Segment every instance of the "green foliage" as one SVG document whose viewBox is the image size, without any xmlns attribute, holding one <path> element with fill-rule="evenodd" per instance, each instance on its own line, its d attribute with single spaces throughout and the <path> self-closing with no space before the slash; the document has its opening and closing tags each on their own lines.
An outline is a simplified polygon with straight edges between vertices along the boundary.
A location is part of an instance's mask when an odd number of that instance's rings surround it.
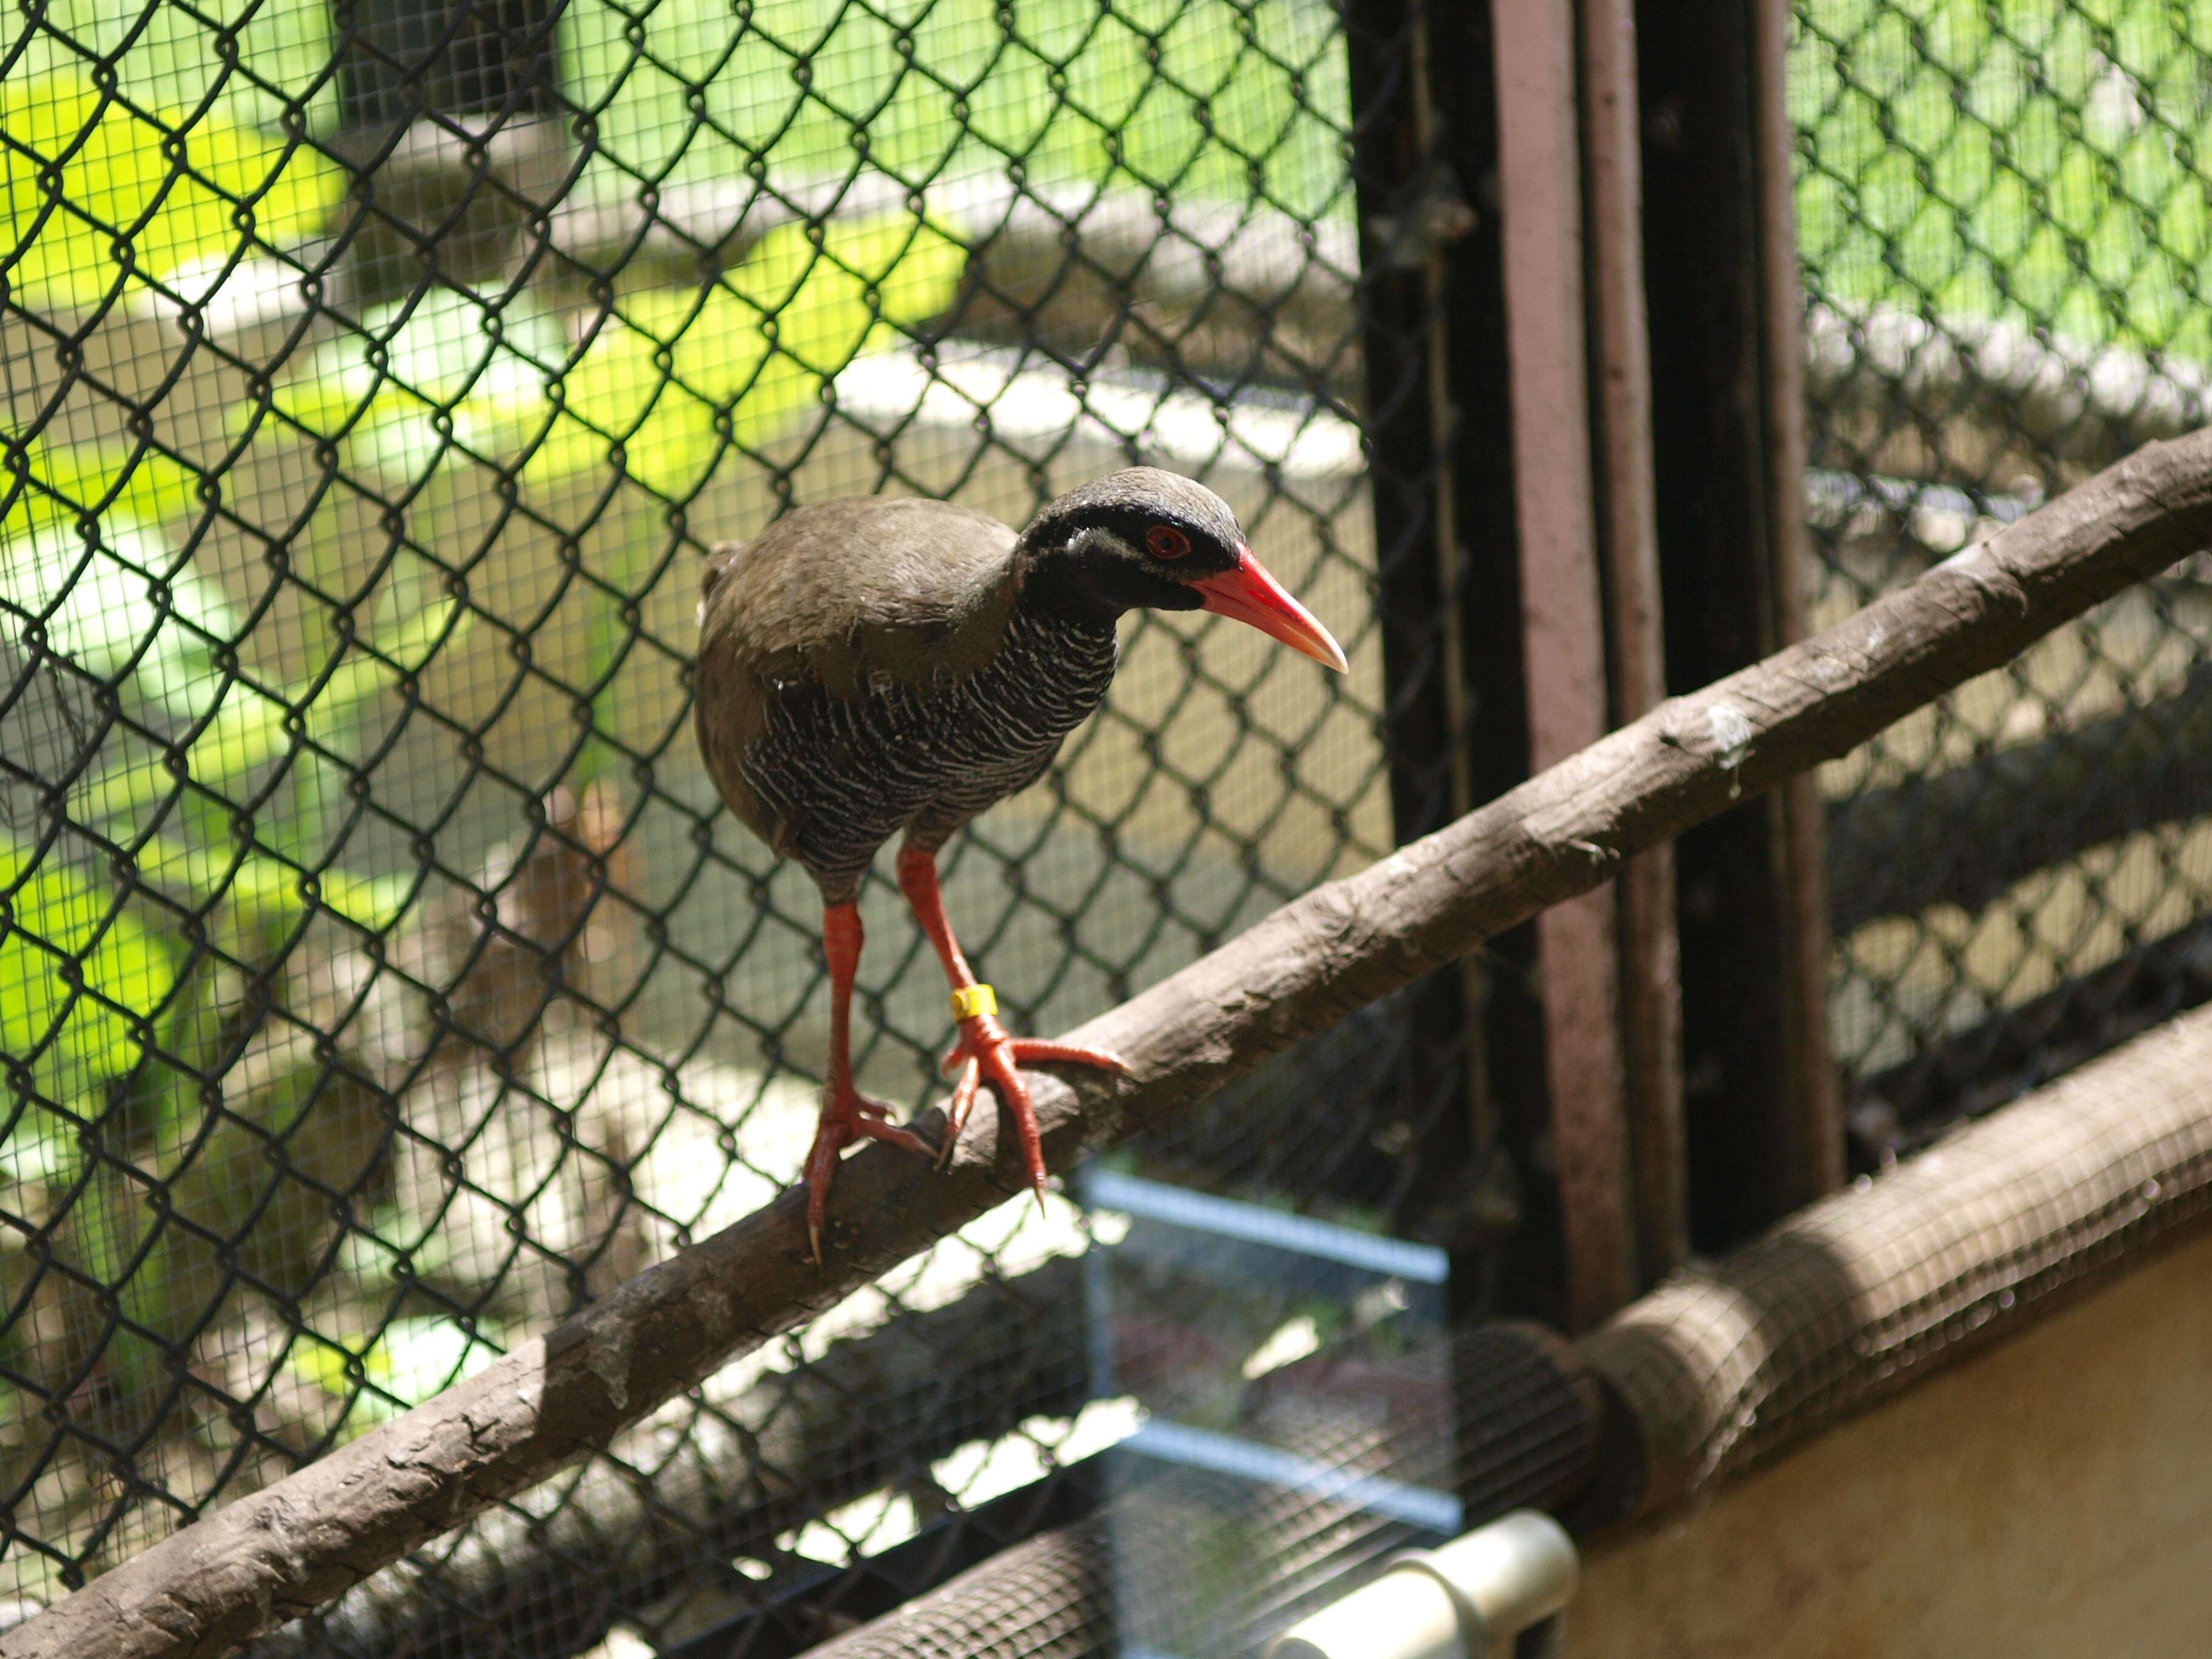
<svg viewBox="0 0 2212 1659">
<path fill-rule="evenodd" d="M 138 878 L 190 904 L 203 905 L 220 897 L 227 911 L 223 920 L 232 931 L 217 939 L 226 949 L 249 960 L 258 955 L 250 940 L 287 934 L 319 910 L 331 913 L 362 929 L 381 933 L 396 924 L 412 896 L 415 883 L 404 878 L 362 878 L 334 867 L 309 877 L 281 859 L 190 844 L 175 838 L 155 836 L 142 843 L 135 861 Z"/>
<path fill-rule="evenodd" d="M 280 427 L 344 443 L 349 465 L 392 484 L 404 484 L 465 453 L 495 454 L 509 446 L 532 411 L 544 405 L 545 381 L 568 354 L 557 320 L 526 295 L 496 311 L 465 290 L 439 287 L 404 303 L 374 307 L 362 319 L 361 334 L 327 342 L 271 392 Z M 240 411 L 241 430 L 252 413 Z"/>
<path fill-rule="evenodd" d="M 3 465 L 11 483 L 0 510 L 0 521 L 9 536 L 67 526 L 114 512 L 139 522 L 153 524 L 183 516 L 197 506 L 198 478 L 192 471 L 155 450 L 111 444 L 52 445 L 33 437 L 9 448 Z"/>
<path fill-rule="evenodd" d="M 291 1373 L 350 1403 L 344 1438 L 350 1438 L 419 1403 L 480 1370 L 501 1356 L 502 1343 L 495 1333 L 473 1332 L 445 1317 L 414 1317 L 393 1320 L 359 1353 L 305 1332 L 287 1361 Z"/>
<path fill-rule="evenodd" d="M 757 449 L 818 398 L 822 386 L 864 352 L 890 344 L 894 324 L 911 325 L 946 309 L 956 294 L 966 255 L 958 245 L 928 226 L 902 219 L 829 224 L 817 234 L 797 223 L 776 228 L 727 276 L 699 290 L 653 289 L 630 295 L 619 319 L 610 319 L 566 380 L 565 410 L 529 459 L 532 473 L 559 476 L 604 464 L 610 438 L 620 442 L 629 476 L 667 495 L 685 495 L 699 488 L 728 444 Z"/>
<path fill-rule="evenodd" d="M 697 290 L 649 289 L 630 295 L 572 352 L 557 319 L 524 295 L 494 309 L 475 295 L 447 288 L 369 313 L 362 335 L 328 343 L 271 393 L 283 427 L 344 443 L 350 465 L 397 486 L 470 455 L 520 468 L 529 481 L 548 484 L 608 468 L 617 443 L 627 475 L 666 495 L 686 495 L 702 483 L 730 443 L 754 448 L 775 436 L 855 356 L 888 343 L 894 325 L 913 325 L 951 305 L 966 256 L 957 244 L 925 223 L 883 219 L 809 229 L 795 223 L 774 231 L 734 270 Z"/>
<path fill-rule="evenodd" d="M 1346 63 L 1333 9 L 1311 0 L 1255 0 L 1236 9 L 1166 0 L 1124 0 L 1109 9 L 1091 0 L 900 0 L 869 7 L 834 0 L 760 0 L 735 9 L 720 0 L 667 0 L 638 12 L 606 3 L 565 8 L 562 48 L 575 102 L 594 109 L 603 151 L 623 162 L 592 167 L 584 186 L 606 195 L 634 194 L 640 177 L 668 185 L 725 185 L 766 172 L 779 182 L 845 176 L 866 164 L 917 185 L 1018 164 L 1036 183 L 1109 184 L 1248 202 L 1256 189 L 1301 215 L 1349 210 L 1341 155 L 1349 124 Z"/>
<path fill-rule="evenodd" d="M 268 1282 L 302 1294 L 332 1224 L 325 1193 L 375 1179 L 386 1120 L 373 1092 L 331 1073 L 313 1048 L 278 1054 L 264 1042 L 238 1060 L 236 1023 L 253 969 L 281 961 L 316 925 L 384 932 L 400 922 L 416 886 L 286 856 L 313 811 L 316 761 L 303 742 L 342 753 L 364 704 L 400 673 L 414 672 L 462 626 L 453 602 L 421 605 L 396 587 L 368 643 L 287 684 L 257 684 L 224 664 L 244 629 L 225 592 L 174 550 L 168 531 L 199 508 L 196 474 L 154 453 L 14 439 L 5 444 L 11 486 L 0 503 L 0 639 L 22 655 L 38 645 L 113 686 L 128 720 L 155 738 L 107 728 L 70 800 L 70 818 L 131 849 L 125 883 L 73 832 L 40 847 L 0 839 L 0 1050 L 28 1074 L 0 1115 L 0 1208 L 45 1228 L 78 1281 L 48 1280 L 46 1299 L 110 1296 L 124 1322 L 103 1336 L 98 1360 L 125 1416 L 164 1396 L 177 1344 L 204 1311 L 189 1286 L 228 1270 L 203 1241 L 244 1231 L 234 1260 Z M 27 1323 L 0 1340 L 22 1373 L 52 1380 L 88 1356 L 41 1348 Z M 196 1232 L 167 1222 L 145 1202 L 143 1179 L 158 1179 Z M 263 797 L 255 838 L 241 842 L 228 803 Z M 225 1114 L 207 1122 L 200 1078 L 222 1073 Z M 184 951 L 178 915 L 190 913 L 215 955 Z M 280 1139 L 286 1158 L 272 1171 L 266 1152 Z"/>
<path fill-rule="evenodd" d="M 2044 326 L 2084 343 L 2118 343 L 2212 360 L 2212 315 L 2204 306 L 2200 274 L 2212 252 L 2212 103 L 2203 87 L 2203 63 L 2212 53 L 2212 0 L 1814 0 L 1803 9 L 1790 70 L 1791 114 L 1801 136 L 1796 216 L 1809 288 L 1822 298 Z"/>
<path fill-rule="evenodd" d="M 265 960 L 319 912 L 371 930 L 393 926 L 412 896 L 410 884 L 362 878 L 335 866 L 311 874 L 258 846 L 237 846 L 228 811 L 180 790 L 173 762 L 180 754 L 186 777 L 222 799 L 241 799 L 306 740 L 339 745 L 364 702 L 401 672 L 414 671 L 459 624 L 451 602 L 416 610 L 320 674 L 266 690 L 218 667 L 218 657 L 239 639 L 241 620 L 220 586 L 178 561 L 163 529 L 198 507 L 196 476 L 155 453 L 15 439 L 5 447 L 13 483 L 0 507 L 0 641 L 25 654 L 33 641 L 116 687 L 132 720 L 178 733 L 170 750 L 112 732 L 70 799 L 70 817 L 135 848 L 133 875 L 143 890 L 117 892 L 105 864 L 71 852 L 74 839 L 42 848 L 0 840 L 0 1050 L 27 1065 L 40 1102 L 23 1097 L 0 1133 L 0 1180 L 60 1188 L 76 1178 L 82 1125 L 103 1118 L 108 1089 L 141 1066 L 154 1046 L 196 1066 L 212 1053 L 222 1024 L 209 1006 L 223 971 L 204 960 L 184 984 L 170 944 L 176 905 L 204 916 L 212 942 L 238 962 Z M 158 1061 L 147 1074 L 172 1119 L 197 1111 L 188 1073 Z M 127 1224 L 110 1195 L 83 1195 L 86 1249 Z"/>
<path fill-rule="evenodd" d="M 217 692 L 220 679 L 213 665 L 214 642 L 233 638 L 236 618 L 219 586 L 175 563 L 158 529 L 118 511 L 106 516 L 97 547 L 88 549 L 76 529 L 40 520 L 29 496 L 21 496 L 0 521 L 0 641 L 22 650 L 32 624 L 42 625 L 48 647 L 104 679 L 121 677 L 132 690 L 135 704 L 161 718 L 185 720 L 204 715 Z M 152 584 L 164 579 L 171 597 L 166 615 L 151 602 Z"/>
<path fill-rule="evenodd" d="M 228 799 L 242 797 L 262 769 L 287 760 L 301 742 L 337 748 L 370 696 L 425 660 L 440 644 L 465 632 L 469 618 L 450 600 L 373 635 L 371 653 L 349 656 L 324 676 L 309 677 L 268 693 L 239 679 L 228 684 L 220 703 L 183 750 L 186 774 L 196 784 Z M 120 761 L 98 772 L 72 804 L 76 817 L 126 833 L 146 823 L 177 793 L 177 782 L 166 758 L 150 753 Z M 204 684 L 213 670 L 183 674 L 185 684 Z"/>
<path fill-rule="evenodd" d="M 33 1089 L 48 1101 L 79 1103 L 133 1069 L 146 1051 L 141 1036 L 163 1009 L 176 982 L 176 964 L 161 935 L 138 921 L 103 882 L 21 846 L 0 842 L 0 892 L 5 892 L 5 927 L 0 933 L 0 1049 L 19 1062 L 28 1061 Z M 77 1125 L 42 1106 L 27 1101 L 0 1142 L 0 1174 L 15 1182 L 67 1180 L 77 1162 Z"/>
<path fill-rule="evenodd" d="M 241 215 L 259 242 L 275 246 L 318 232 L 343 189 L 340 173 L 312 150 L 276 145 L 215 115 L 161 106 L 141 111 L 104 95 L 80 72 L 0 80 L 0 126 L 10 141 L 0 152 L 0 248 L 11 296 L 17 304 L 51 308 L 96 307 L 123 280 L 113 251 L 119 238 L 127 241 L 132 266 L 143 275 L 161 278 L 198 261 L 231 253 L 240 243 Z M 51 189 L 41 179 L 50 170 L 57 180 Z"/>
<path fill-rule="evenodd" d="M 204 1240 L 235 1235 L 234 1261 L 267 1284 L 304 1294 L 331 1235 L 330 1192 L 374 1200 L 386 1170 L 388 1103 L 310 1048 L 253 1035 L 240 1056 L 236 1018 L 251 972 L 282 962 L 319 927 L 386 933 L 404 923 L 416 884 L 363 877 L 306 854 L 324 752 L 343 756 L 372 699 L 453 642 L 468 614 L 401 573 L 386 584 L 369 639 L 282 682 L 238 664 L 248 623 L 219 584 L 193 569 L 179 531 L 206 507 L 200 474 L 147 447 L 71 446 L 22 436 L 0 441 L 0 640 L 23 655 L 44 649 L 114 688 L 128 723 L 103 731 L 69 799 L 69 817 L 129 850 L 122 885 L 106 862 L 1 844 L 0 887 L 14 895 L 0 941 L 0 1045 L 30 1067 L 33 1087 L 0 1122 L 0 1176 L 10 1212 L 40 1218 L 88 1281 L 109 1290 L 131 1327 L 108 1335 L 103 1359 L 130 1398 L 157 1397 L 167 1352 L 197 1316 L 187 1286 L 222 1270 Z M 614 467 L 671 495 L 696 490 L 731 448 L 772 442 L 853 358 L 951 304 L 965 252 L 927 223 L 900 218 L 775 232 L 735 269 L 694 290 L 634 293 L 576 343 L 533 289 L 494 312 L 478 295 L 445 288 L 364 319 L 366 336 L 330 343 L 272 392 L 277 429 L 337 441 L 349 467 L 407 490 L 471 456 L 519 469 L 532 486 L 555 486 Z M 154 267 L 185 263 L 236 239 L 207 214 L 221 193 L 184 187 L 155 202 L 161 179 L 137 141 L 158 130 L 114 106 L 103 114 L 64 88 L 34 142 L 88 131 L 84 164 L 106 173 L 68 182 L 94 215 L 133 215 Z M 346 1398 L 349 1431 L 395 1413 L 483 1364 L 494 1347 L 447 1321 L 400 1320 L 357 1355 L 321 1347 L 295 1357 L 295 1372 Z M 51 302 L 87 303 L 115 268 L 93 257 L 86 224 L 11 221 L 23 252 L 15 279 Z M 164 1182 L 182 1229 L 149 1212 L 130 1168 Z M 317 198 L 268 196 L 259 227 L 320 211 Z M 224 1115 L 208 1122 L 200 1078 L 222 1072 Z M 182 912 L 214 952 L 185 954 L 174 923 Z M 240 836 L 229 803 L 259 800 L 251 836 Z M 243 144 L 222 159 L 235 173 L 259 159 Z"/>
<path fill-rule="evenodd" d="M 237 639 L 240 621 L 219 586 L 176 562 L 161 528 L 197 504 L 196 479 L 189 471 L 161 457 L 92 446 L 52 446 L 34 440 L 13 445 L 18 481 L 0 507 L 0 641 L 22 650 L 33 624 L 42 628 L 46 646 L 89 673 L 121 681 L 131 707 L 150 719 L 198 725 L 183 753 L 188 775 L 204 787 L 235 796 L 256 770 L 291 754 L 298 740 L 286 725 L 298 712 L 303 738 L 325 745 L 336 742 L 366 699 L 398 675 L 419 668 L 438 646 L 467 624 L 451 600 L 428 605 L 377 630 L 368 653 L 351 655 L 326 672 L 268 692 L 216 668 L 217 652 Z M 71 807 L 78 818 L 128 830 L 176 794 L 176 777 L 158 751 L 118 753 L 81 786 Z M 88 548 L 76 524 L 91 520 L 99 533 Z M 156 584 L 167 593 L 165 608 L 153 603 Z"/>
<path fill-rule="evenodd" d="M 94 61 L 112 72 L 118 95 L 142 109 L 209 106 L 233 126 L 278 131 L 288 109 L 301 109 L 313 130 L 327 130 L 336 112 L 328 0 L 200 0 L 197 4 L 118 5 L 112 0 L 42 0 L 35 6 L 9 9 L 0 25 L 9 80 L 27 82 L 59 74 L 79 76 Z"/>
</svg>

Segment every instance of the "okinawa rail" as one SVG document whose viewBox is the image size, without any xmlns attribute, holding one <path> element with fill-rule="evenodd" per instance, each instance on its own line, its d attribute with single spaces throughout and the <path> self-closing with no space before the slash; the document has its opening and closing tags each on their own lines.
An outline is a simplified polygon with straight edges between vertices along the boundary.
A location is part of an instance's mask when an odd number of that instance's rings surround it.
<svg viewBox="0 0 2212 1659">
<path fill-rule="evenodd" d="M 953 934 L 939 889 L 935 856 L 953 832 L 985 809 L 1042 777 L 1064 738 L 1103 702 L 1117 665 L 1117 621 L 1129 609 L 1206 610 L 1249 624 L 1338 671 L 1347 665 L 1337 641 L 1258 562 L 1229 506 L 1200 483 L 1158 469 L 1132 468 L 1097 479 L 1049 503 L 1020 534 L 981 512 L 938 501 L 875 497 L 836 500 L 793 510 L 749 544 L 714 550 L 704 574 L 696 696 L 696 732 L 708 769 L 732 812 L 775 851 L 806 868 L 821 889 L 831 1001 L 829 1062 L 818 1127 L 805 1166 L 811 1246 L 818 1262 L 831 1177 L 844 1147 L 866 1136 L 930 1156 L 933 1149 L 856 1089 L 850 1059 L 850 1001 L 864 937 L 856 898 L 877 850 L 901 832 L 897 882 L 947 974 L 958 1034 L 944 1066 L 957 1080 L 939 1154 L 948 1156 L 983 1085 L 996 1090 L 1016 1127 L 1031 1183 L 1042 1197 L 1047 1175 L 1036 1121 L 1020 1066 L 1048 1063 L 1121 1069 L 1109 1053 L 1011 1036 L 996 1018 L 996 994 L 973 975 Z"/>
</svg>

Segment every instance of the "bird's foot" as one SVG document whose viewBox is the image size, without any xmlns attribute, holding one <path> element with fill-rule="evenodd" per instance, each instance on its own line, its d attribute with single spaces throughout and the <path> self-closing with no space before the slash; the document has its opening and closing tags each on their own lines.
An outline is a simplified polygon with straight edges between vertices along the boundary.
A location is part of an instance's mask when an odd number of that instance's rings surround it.
<svg viewBox="0 0 2212 1659">
<path fill-rule="evenodd" d="M 991 1014 L 980 1014 L 960 1021 L 960 1035 L 943 1060 L 944 1071 L 957 1079 L 939 1155 L 939 1164 L 948 1160 L 981 1089 L 987 1085 L 996 1091 L 1012 1119 L 1022 1148 L 1030 1181 L 1042 1206 L 1048 1178 L 1040 1133 L 1030 1091 L 1018 1069 L 1024 1065 L 1065 1064 L 1089 1066 L 1126 1076 L 1127 1066 L 1116 1056 L 1103 1050 L 1048 1041 L 1012 1037 Z"/>
<path fill-rule="evenodd" d="M 823 1265 L 822 1239 L 830 1189 L 844 1147 L 860 1139 L 878 1139 L 935 1161 L 938 1151 L 913 1132 L 890 1121 L 890 1109 L 863 1096 L 848 1082 L 825 1090 L 816 1135 L 805 1164 L 808 1230 L 815 1263 Z"/>
</svg>

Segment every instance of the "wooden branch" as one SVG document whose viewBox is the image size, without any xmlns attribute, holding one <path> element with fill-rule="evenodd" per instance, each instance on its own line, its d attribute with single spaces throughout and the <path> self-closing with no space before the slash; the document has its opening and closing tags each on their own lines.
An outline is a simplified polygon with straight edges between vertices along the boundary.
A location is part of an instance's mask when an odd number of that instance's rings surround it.
<svg viewBox="0 0 2212 1659">
<path fill-rule="evenodd" d="M 771 1374 L 735 1397 L 720 1399 L 673 1452 L 597 1462 L 577 1481 L 553 1483 L 484 1516 L 428 1571 L 404 1559 L 375 1575 L 323 1610 L 320 1635 L 300 1623 L 255 1644 L 252 1659 L 308 1659 L 330 1653 L 406 1654 L 411 1659 L 465 1659 L 483 1650 L 577 1654 L 599 1642 L 613 1620 L 673 1590 L 703 1554 L 763 1555 L 776 1535 L 955 1451 L 962 1443 L 1006 1435 L 1034 1413 L 1070 1415 L 1084 1403 L 1089 1368 L 1080 1257 L 1060 1256 L 1019 1277 L 981 1280 L 958 1301 L 892 1320 L 864 1335 L 838 1340 L 797 1372 Z M 902 1426 L 896 1446 L 884 1435 L 886 1423 Z"/>
<path fill-rule="evenodd" d="M 1649 715 L 1436 834 L 1284 907 L 1231 943 L 1080 1029 L 1074 1040 L 1118 1051 L 1131 1067 L 1127 1079 L 1041 1079 L 1036 1092 L 1048 1162 L 1058 1170 L 1181 1108 L 1297 1040 L 1611 876 L 1622 860 L 1857 744 L 1932 697 L 2002 663 L 2041 635 L 2212 540 L 2212 430 L 2150 447 L 1835 628 Z M 288 1479 L 181 1530 L 0 1640 L 6 1659 L 148 1659 L 216 1655 L 325 1602 L 416 1546 L 568 1466 L 731 1358 L 793 1328 L 1023 1188 L 1012 1147 L 1002 1165 L 988 1122 L 976 1125 L 945 1173 L 890 1148 L 871 1148 L 846 1163 L 836 1190 L 828 1267 L 811 1265 L 799 1191 L 649 1270 L 553 1332 Z"/>
</svg>

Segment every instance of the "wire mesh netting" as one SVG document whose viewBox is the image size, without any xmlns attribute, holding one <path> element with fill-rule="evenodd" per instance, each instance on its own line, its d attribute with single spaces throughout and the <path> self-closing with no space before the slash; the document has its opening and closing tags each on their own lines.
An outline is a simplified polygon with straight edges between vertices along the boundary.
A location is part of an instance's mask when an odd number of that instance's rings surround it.
<svg viewBox="0 0 2212 1659">
<path fill-rule="evenodd" d="M 1816 625 L 1823 625 L 2063 490 L 2136 445 L 2203 424 L 2212 366 L 2203 275 L 2211 222 L 2203 147 L 2212 123 L 2212 9 L 2158 0 L 1797 0 L 1789 92 L 1798 145 L 1796 207 L 1807 293 Z M 2212 622 L 2202 562 L 2129 593 L 1826 770 L 1837 944 L 1832 1019 L 1863 1158 L 1877 1158 L 1915 1142 L 1964 1103 L 1991 1103 L 2211 990 L 2212 852 L 2203 754 Z"/>
<path fill-rule="evenodd" d="M 1049 781 L 980 820 L 947 856 L 949 906 L 1020 1030 L 1063 1030 L 1434 817 L 1393 822 L 1393 776 L 1448 777 L 1450 756 L 1389 753 L 1384 720 L 1434 689 L 1443 620 L 1391 609 L 1397 546 L 1376 547 L 1367 470 L 1425 488 L 1425 457 L 1362 453 L 1376 331 L 1360 258 L 1389 265 L 1395 221 L 1356 213 L 1410 181 L 1358 176 L 1352 55 L 1405 58 L 1397 10 L 1298 0 L 244 0 L 233 6 L 25 0 L 0 59 L 4 498 L 0 496 L 0 1041 L 9 1084 L 0 1135 L 0 1598 L 39 1604 L 429 1395 L 789 1182 L 811 1137 L 828 1030 L 814 890 L 729 823 L 696 759 L 686 711 L 701 553 L 810 500 L 878 490 L 957 498 L 1017 522 L 1064 488 L 1134 459 L 1194 474 L 1231 501 L 1265 559 L 1346 642 L 1352 672 L 1331 679 L 1250 634 L 1152 617 L 1133 624 L 1109 706 L 1069 743 Z M 2212 116 L 2212 13 L 2150 0 L 1799 0 L 1790 89 L 1798 131 L 1820 623 L 2148 439 L 2202 422 L 2212 357 L 2195 285 L 2208 232 L 2196 137 Z M 998 1547 L 1074 1519 L 1049 1477 L 1131 1431 L 1129 1401 L 1094 1398 L 1093 1222 L 1061 1198 L 1007 1207 L 621 1440 L 609 1454 L 446 1540 L 270 1646 L 310 1653 L 793 1652 Z M 1838 1043 L 1869 1158 L 1906 1146 L 1970 1086 L 2002 1091 L 2212 986 L 2212 792 L 2187 763 L 2212 723 L 2202 569 L 2136 592 L 1830 769 Z M 1402 1233 L 1424 1181 L 1471 1170 L 1435 1033 L 1403 1002 L 1358 1016 L 1129 1158 L 1126 1170 Z M 921 1105 L 949 1022 L 930 952 L 884 883 L 866 893 L 860 1081 L 878 1097 Z M 1376 1322 L 1321 1303 L 1246 1328 L 1198 1290 L 1159 1293 L 1236 1389 Z"/>
<path fill-rule="evenodd" d="M 0 89 L 7 220 L 0 354 L 6 377 L 0 1000 L 9 1083 L 0 1171 L 0 1489 L 8 1494 L 0 1595 L 40 1603 L 401 1410 L 791 1181 L 811 1135 L 827 1033 L 815 893 L 722 815 L 690 741 L 686 680 L 702 552 L 808 500 L 885 490 L 957 498 L 1018 523 L 1059 490 L 1137 459 L 1197 475 L 1229 499 L 1269 565 L 1341 635 L 1353 666 L 1340 680 L 1185 618 L 1136 624 L 1110 707 L 1069 744 L 1049 781 L 989 815 L 948 857 L 949 905 L 1022 1030 L 1062 1030 L 1391 842 L 1364 470 L 1345 36 L 1322 0 L 899 0 L 657 1 L 256 0 L 227 8 L 56 0 L 13 15 Z M 366 1652 L 404 1625 L 409 1650 L 577 1651 L 624 1620 L 659 1643 L 750 1608 L 790 1646 L 835 1629 L 848 1563 L 1063 1462 L 1095 1440 L 1068 1262 L 1088 1242 L 1079 1211 L 1011 1206 L 660 1418 L 583 1471 L 446 1543 L 301 1642 Z M 1386 1012 L 1302 1061 L 1328 1085 L 1328 1130 L 1243 1139 L 1193 1130 L 1144 1154 L 1217 1188 L 1297 1172 L 1291 1201 L 1372 1223 L 1403 1195 L 1419 1129 L 1389 1082 L 1398 1030 Z M 950 1021 L 928 951 L 883 884 L 868 893 L 860 1081 L 877 1097 L 921 1104 Z"/>
</svg>

